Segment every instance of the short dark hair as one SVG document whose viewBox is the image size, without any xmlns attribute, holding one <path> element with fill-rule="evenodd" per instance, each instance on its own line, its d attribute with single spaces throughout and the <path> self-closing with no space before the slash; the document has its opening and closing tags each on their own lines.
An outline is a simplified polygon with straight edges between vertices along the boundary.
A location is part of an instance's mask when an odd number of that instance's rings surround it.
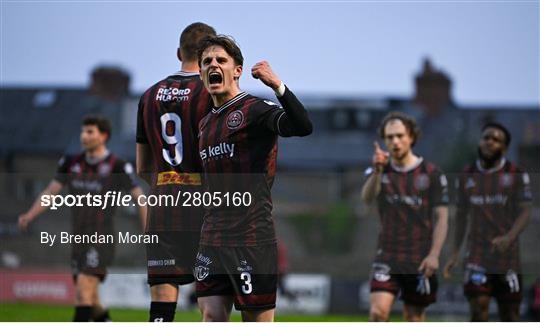
<svg viewBox="0 0 540 323">
<path fill-rule="evenodd" d="M 199 66 L 201 66 L 202 55 L 206 49 L 212 46 L 219 46 L 223 48 L 234 60 L 237 65 L 243 66 L 244 59 L 242 55 L 241 51 L 238 45 L 235 41 L 231 36 L 223 35 L 218 35 L 214 36 L 208 36 L 202 39 L 199 45 L 197 53 Z"/>
<path fill-rule="evenodd" d="M 420 130 L 417 124 L 415 119 L 413 117 L 401 112 L 396 111 L 392 111 L 385 116 L 381 122 L 378 130 L 379 136 L 383 139 L 385 139 L 385 128 L 388 122 L 395 120 L 398 120 L 402 122 L 407 130 L 408 133 L 413 139 L 412 145 L 413 147 L 420 136 Z"/>
<path fill-rule="evenodd" d="M 112 132 L 112 128 L 110 120 L 103 116 L 97 115 L 89 115 L 83 118 L 82 125 L 85 126 L 92 126 L 92 125 L 96 126 L 101 133 L 106 133 L 108 137 L 107 141 L 111 138 Z"/>
<path fill-rule="evenodd" d="M 505 136 L 505 144 L 508 148 L 511 142 L 511 134 L 507 128 L 501 124 L 496 122 L 488 122 L 482 127 L 481 132 L 483 132 L 488 128 L 495 128 L 503 132 Z"/>
<path fill-rule="evenodd" d="M 195 22 L 186 27 L 182 32 L 180 36 L 179 45 L 183 61 L 195 61 L 197 58 L 197 51 L 199 43 L 203 38 L 210 35 L 215 37 L 216 33 L 214 28 L 204 23 L 200 22 Z"/>
</svg>

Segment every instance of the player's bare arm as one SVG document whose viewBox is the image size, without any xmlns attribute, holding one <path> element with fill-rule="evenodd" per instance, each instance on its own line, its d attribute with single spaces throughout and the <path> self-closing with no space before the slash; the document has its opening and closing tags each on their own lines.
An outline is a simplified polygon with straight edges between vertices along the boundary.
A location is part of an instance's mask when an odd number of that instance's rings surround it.
<svg viewBox="0 0 540 323">
<path fill-rule="evenodd" d="M 366 203 L 370 204 L 374 202 L 377 197 L 380 193 L 381 189 L 381 175 L 385 165 L 389 162 L 389 153 L 382 150 L 376 140 L 373 145 L 374 151 L 372 161 L 373 171 L 366 181 L 362 189 L 361 196 L 362 200 Z"/>
<path fill-rule="evenodd" d="M 136 169 L 137 175 L 149 184 L 151 184 L 151 179 L 150 175 L 152 171 L 152 156 L 149 144 L 136 143 Z"/>
<path fill-rule="evenodd" d="M 40 194 L 34 202 L 32 206 L 27 212 L 20 215 L 18 219 L 18 225 L 21 230 L 26 230 L 29 224 L 46 210 L 49 208 L 41 204 L 41 197 L 44 195 L 56 195 L 60 193 L 63 187 L 63 184 L 56 180 L 52 180 L 44 190 Z"/>
<path fill-rule="evenodd" d="M 279 101 L 283 107 L 285 113 L 281 115 L 277 121 L 277 125 L 271 124 L 270 129 L 275 131 L 280 135 L 284 137 L 295 136 L 306 136 L 311 134 L 313 130 L 313 127 L 306 110 L 303 105 L 289 89 L 284 84 L 279 77 L 275 74 L 267 61 L 261 61 L 253 66 L 251 71 L 254 78 L 261 80 L 264 84 L 273 89 Z"/>
<path fill-rule="evenodd" d="M 514 223 L 510 231 L 503 235 L 499 236 L 495 238 L 491 241 L 493 248 L 501 252 L 506 251 L 511 244 L 518 238 L 520 233 L 524 230 L 530 218 L 531 202 L 525 202 L 521 203 L 519 209 L 521 210 L 520 214 Z"/>
<path fill-rule="evenodd" d="M 447 235 L 448 225 L 448 206 L 439 206 L 434 209 L 435 219 L 436 222 L 434 228 L 432 241 L 432 245 L 429 253 L 423 261 L 418 269 L 419 271 L 423 272 L 426 277 L 430 277 L 439 267 L 439 258 L 441 250 Z"/>
<path fill-rule="evenodd" d="M 147 206 L 145 205 L 141 205 L 138 203 L 136 203 L 137 205 L 139 215 L 141 223 L 141 227 L 143 231 L 145 231 L 147 220 Z M 130 192 L 131 195 L 134 201 L 138 201 L 139 197 L 140 196 L 144 194 L 142 190 L 139 186 L 135 186 Z"/>
<path fill-rule="evenodd" d="M 466 232 L 468 220 L 468 209 L 462 205 L 458 205 L 456 213 L 456 224 L 454 236 L 454 244 L 449 258 L 444 267 L 443 276 L 447 279 L 451 277 L 451 272 L 454 267 L 458 264 L 459 257 L 459 253 L 461 249 L 462 244 L 466 237 Z"/>
</svg>

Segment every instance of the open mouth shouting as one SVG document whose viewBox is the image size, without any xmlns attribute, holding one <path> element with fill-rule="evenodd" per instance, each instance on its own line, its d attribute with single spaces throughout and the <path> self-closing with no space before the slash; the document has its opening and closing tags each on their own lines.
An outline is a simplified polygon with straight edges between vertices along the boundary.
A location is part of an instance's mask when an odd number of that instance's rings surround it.
<svg viewBox="0 0 540 323">
<path fill-rule="evenodd" d="M 223 76 L 220 72 L 216 71 L 213 71 L 208 74 L 208 83 L 210 86 L 210 88 L 216 88 L 223 84 Z"/>
</svg>

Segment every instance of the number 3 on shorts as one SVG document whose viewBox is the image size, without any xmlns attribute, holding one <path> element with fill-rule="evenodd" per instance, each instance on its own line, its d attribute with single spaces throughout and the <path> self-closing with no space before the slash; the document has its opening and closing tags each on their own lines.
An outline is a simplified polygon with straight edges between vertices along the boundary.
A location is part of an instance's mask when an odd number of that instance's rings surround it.
<svg viewBox="0 0 540 323">
<path fill-rule="evenodd" d="M 251 276 L 249 272 L 242 272 L 240 276 L 240 279 L 245 282 L 244 283 L 241 288 L 243 293 L 246 294 L 250 294 L 252 291 Z"/>
</svg>

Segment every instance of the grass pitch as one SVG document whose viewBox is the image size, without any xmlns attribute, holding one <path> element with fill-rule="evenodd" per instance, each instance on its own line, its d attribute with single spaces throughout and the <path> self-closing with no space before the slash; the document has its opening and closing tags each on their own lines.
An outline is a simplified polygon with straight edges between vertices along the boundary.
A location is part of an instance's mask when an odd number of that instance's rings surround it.
<svg viewBox="0 0 540 323">
<path fill-rule="evenodd" d="M 9 321 L 13 322 L 20 321 L 40 321 L 44 322 L 59 321 L 67 322 L 72 320 L 74 309 L 70 306 L 50 305 L 19 303 L 10 304 L 0 303 L 0 321 Z M 279 314 L 279 309 L 276 313 L 276 321 L 301 322 L 318 322 L 329 321 L 336 322 L 359 321 L 368 321 L 367 315 L 325 315 L 321 316 L 294 314 Z M 125 309 L 113 308 L 109 310 L 113 321 L 147 322 L 148 318 L 148 310 Z M 201 317 L 197 308 L 189 311 L 177 311 L 175 317 L 175 322 L 190 321 L 201 321 Z M 232 313 L 231 321 L 241 321 L 241 316 L 237 313 Z M 400 316 L 394 316 L 391 321 L 401 320 Z"/>
</svg>

